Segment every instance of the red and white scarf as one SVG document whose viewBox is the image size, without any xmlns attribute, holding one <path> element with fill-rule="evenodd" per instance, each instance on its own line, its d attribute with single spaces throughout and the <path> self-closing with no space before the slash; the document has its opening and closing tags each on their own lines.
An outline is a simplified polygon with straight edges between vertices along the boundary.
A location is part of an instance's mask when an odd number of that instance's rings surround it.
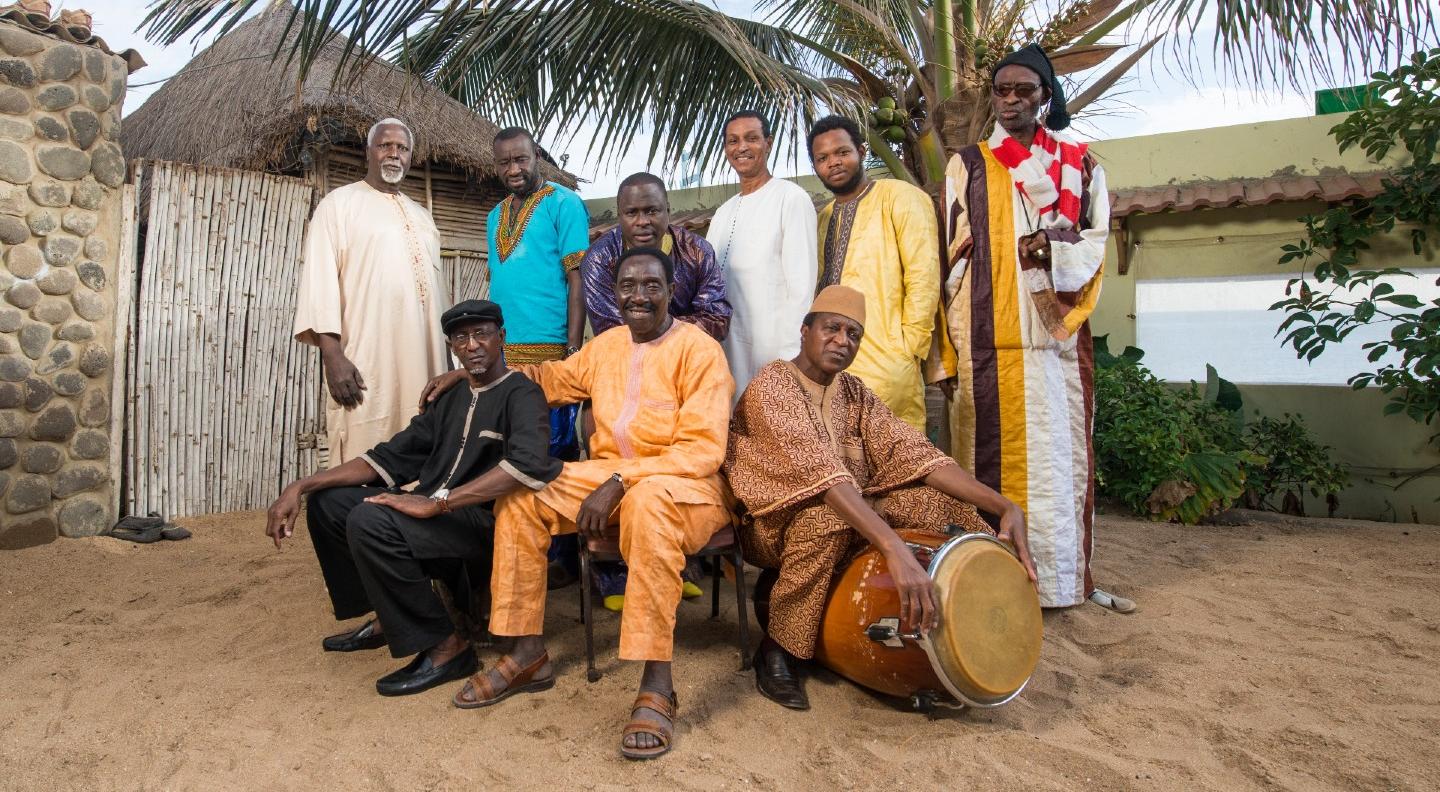
<svg viewBox="0 0 1440 792">
<path fill-rule="evenodd" d="M 1032 145 L 1027 149 L 997 124 L 987 144 L 998 161 L 1008 169 L 1017 188 L 1039 209 L 1041 227 L 1065 229 L 1078 227 L 1081 204 L 1083 158 L 1088 148 L 1087 144 L 1075 141 L 1062 133 L 1047 131 L 1042 125 L 1037 127 Z"/>
</svg>

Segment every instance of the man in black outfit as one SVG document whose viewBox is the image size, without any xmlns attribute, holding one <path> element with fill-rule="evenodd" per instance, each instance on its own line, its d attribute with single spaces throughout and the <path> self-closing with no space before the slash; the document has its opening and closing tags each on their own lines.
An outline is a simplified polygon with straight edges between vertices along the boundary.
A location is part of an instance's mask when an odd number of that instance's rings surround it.
<svg viewBox="0 0 1440 792">
<path fill-rule="evenodd" d="M 452 352 L 468 375 L 468 388 L 452 388 L 392 439 L 341 465 L 298 480 L 288 485 L 268 511 L 266 533 L 278 546 L 293 532 L 302 496 L 310 494 L 307 523 L 337 619 L 346 620 L 374 612 L 375 617 L 354 630 L 324 639 L 327 651 L 352 651 L 389 645 L 393 657 L 416 656 L 407 666 L 376 681 L 381 695 L 407 695 L 476 673 L 477 659 L 455 627 L 430 581 L 438 578 L 450 586 L 458 606 L 469 607 L 468 561 L 488 579 L 493 547 L 493 500 L 523 486 L 538 490 L 559 475 L 563 464 L 548 455 L 549 428 L 547 403 L 539 386 L 505 366 L 503 318 L 500 307 L 490 301 L 468 300 L 445 312 L 441 321 Z M 412 493 L 398 488 L 417 481 Z"/>
</svg>

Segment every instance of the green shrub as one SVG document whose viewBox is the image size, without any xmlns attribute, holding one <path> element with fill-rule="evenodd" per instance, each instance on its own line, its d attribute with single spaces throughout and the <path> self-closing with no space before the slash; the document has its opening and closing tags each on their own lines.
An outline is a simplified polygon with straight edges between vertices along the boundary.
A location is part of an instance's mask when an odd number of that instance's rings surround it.
<svg viewBox="0 0 1440 792">
<path fill-rule="evenodd" d="M 1209 366 L 1204 390 L 1196 382 L 1181 390 L 1169 386 L 1140 364 L 1144 352 L 1129 346 L 1121 355 L 1110 354 L 1105 337 L 1095 338 L 1095 419 L 1094 434 L 1098 494 L 1120 501 L 1137 514 L 1156 520 L 1174 520 L 1191 525 L 1230 507 L 1243 498 L 1246 505 L 1302 514 L 1301 497 L 1305 491 L 1328 500 L 1333 514 L 1336 494 L 1348 483 L 1345 469 L 1329 460 L 1328 448 L 1315 442 L 1299 417 L 1287 415 L 1282 419 L 1263 418 L 1246 428 L 1239 391 Z"/>
<path fill-rule="evenodd" d="M 1331 461 L 1328 447 L 1317 443 L 1310 435 L 1301 417 L 1286 413 L 1282 418 L 1260 417 L 1244 429 L 1246 446 L 1264 455 L 1265 462 L 1247 464 L 1246 504 L 1253 508 L 1267 508 L 1294 515 L 1304 516 L 1303 497 L 1307 491 L 1312 497 L 1325 498 L 1329 512 L 1332 516 L 1338 504 L 1337 494 L 1348 484 L 1348 471 L 1345 466 Z M 1274 499 L 1278 496 L 1281 500 L 1277 507 Z"/>
</svg>

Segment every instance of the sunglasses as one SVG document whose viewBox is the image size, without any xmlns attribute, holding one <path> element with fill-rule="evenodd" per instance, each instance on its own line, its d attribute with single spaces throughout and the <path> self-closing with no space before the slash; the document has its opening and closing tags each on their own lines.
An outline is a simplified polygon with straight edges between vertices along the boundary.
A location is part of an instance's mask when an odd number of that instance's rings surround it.
<svg viewBox="0 0 1440 792">
<path fill-rule="evenodd" d="M 1005 98 L 1012 94 L 1021 99 L 1027 99 L 1035 95 L 1042 89 L 1040 85 L 1033 83 L 1001 83 L 992 85 L 992 92 L 996 97 Z"/>
</svg>

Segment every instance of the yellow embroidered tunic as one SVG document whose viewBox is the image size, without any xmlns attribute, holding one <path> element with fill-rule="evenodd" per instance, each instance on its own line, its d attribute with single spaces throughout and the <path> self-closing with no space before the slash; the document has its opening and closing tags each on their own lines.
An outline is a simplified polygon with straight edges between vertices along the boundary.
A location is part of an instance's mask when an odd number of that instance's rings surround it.
<svg viewBox="0 0 1440 792">
<path fill-rule="evenodd" d="M 865 295 L 867 320 L 863 342 L 849 373 L 861 379 L 901 419 L 923 432 L 925 427 L 924 387 L 920 366 L 930 350 L 940 292 L 937 231 L 934 204 L 924 191 L 898 180 L 884 179 L 874 182 L 851 208 L 832 201 L 818 213 L 821 286 L 839 283 L 856 289 Z"/>
</svg>

